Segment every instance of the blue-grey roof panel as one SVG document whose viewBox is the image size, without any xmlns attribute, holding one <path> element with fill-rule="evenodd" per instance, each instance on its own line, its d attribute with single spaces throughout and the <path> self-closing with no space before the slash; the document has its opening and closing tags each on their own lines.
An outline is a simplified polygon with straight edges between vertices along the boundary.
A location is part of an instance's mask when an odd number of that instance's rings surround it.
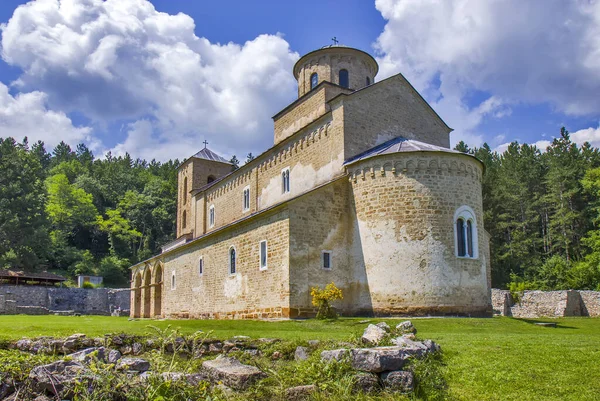
<svg viewBox="0 0 600 401">
<path fill-rule="evenodd" d="M 231 164 L 229 161 L 207 148 L 204 148 L 194 155 L 192 156 L 194 157 L 202 159 L 220 162 L 224 163 Z"/>
</svg>

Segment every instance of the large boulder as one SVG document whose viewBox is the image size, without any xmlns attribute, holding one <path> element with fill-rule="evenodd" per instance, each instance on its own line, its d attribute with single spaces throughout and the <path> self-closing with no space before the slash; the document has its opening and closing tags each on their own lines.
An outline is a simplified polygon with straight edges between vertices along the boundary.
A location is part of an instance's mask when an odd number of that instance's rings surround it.
<svg viewBox="0 0 600 401">
<path fill-rule="evenodd" d="M 121 355 L 120 351 L 113 349 L 109 351 L 107 359 L 107 362 L 111 364 L 116 364 L 121 358 L 122 355 Z"/>
<path fill-rule="evenodd" d="M 254 366 L 244 365 L 235 358 L 219 356 L 216 359 L 203 362 L 203 368 L 214 382 L 222 382 L 224 385 L 237 390 L 242 390 L 248 387 L 258 380 L 259 380 L 267 376 L 263 372 Z"/>
<path fill-rule="evenodd" d="M 150 363 L 144 359 L 138 358 L 122 358 L 117 362 L 116 369 L 120 370 L 132 372 L 138 372 L 142 373 L 150 369 Z"/>
<path fill-rule="evenodd" d="M 337 349 L 335 350 L 326 350 L 321 352 L 321 359 L 326 362 L 330 362 L 330 361 L 334 360 L 339 362 L 340 361 L 349 354 L 349 350 L 347 349 Z"/>
<path fill-rule="evenodd" d="M 415 386 L 413 373 L 405 371 L 393 371 L 389 372 L 386 372 L 381 375 L 381 377 L 384 387 L 394 391 L 397 391 L 405 393 L 412 392 Z"/>
<path fill-rule="evenodd" d="M 379 380 L 378 376 L 372 373 L 365 373 L 364 372 L 356 374 L 354 382 L 353 389 L 354 392 L 359 392 L 370 393 L 376 391 L 380 388 Z"/>
<path fill-rule="evenodd" d="M 418 341 L 414 341 L 406 336 L 401 336 L 391 340 L 392 343 L 401 348 L 408 354 L 416 356 L 421 357 L 425 355 L 429 352 L 429 348 L 422 342 Z"/>
<path fill-rule="evenodd" d="M 391 329 L 387 322 L 380 322 L 376 324 L 376 326 L 386 331 L 386 332 L 390 332 Z"/>
<path fill-rule="evenodd" d="M 376 348 L 368 348 L 354 349 L 350 350 L 350 354 L 351 364 L 354 369 L 362 371 L 380 373 L 378 372 L 398 370 L 403 366 L 408 356 L 401 347 L 378 347 Z"/>
<path fill-rule="evenodd" d="M 385 338 L 387 333 L 385 329 L 375 325 L 369 324 L 365 330 L 361 338 L 362 342 L 368 344 L 372 345 L 376 345 Z"/>
<path fill-rule="evenodd" d="M 46 392 L 58 395 L 62 392 L 65 386 L 73 383 L 83 375 L 88 372 L 87 368 L 80 362 L 59 360 L 50 364 L 37 366 L 32 369 L 29 376 L 31 380 L 34 390 L 40 392 Z"/>
</svg>

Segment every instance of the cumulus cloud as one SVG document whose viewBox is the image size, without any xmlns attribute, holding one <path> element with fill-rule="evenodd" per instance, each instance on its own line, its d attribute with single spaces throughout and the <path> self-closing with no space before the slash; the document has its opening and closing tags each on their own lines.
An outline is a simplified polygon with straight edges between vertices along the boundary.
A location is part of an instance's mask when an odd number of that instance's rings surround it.
<svg viewBox="0 0 600 401">
<path fill-rule="evenodd" d="M 47 95 L 38 91 L 17 94 L 16 96 L 11 95 L 7 86 L 0 82 L 0 137 L 14 137 L 18 142 L 27 136 L 30 143 L 40 140 L 45 142 L 48 151 L 62 141 L 74 146 L 81 142 L 90 142 L 91 127 L 75 127 L 70 118 L 63 113 L 47 109 Z"/>
<path fill-rule="evenodd" d="M 269 117 L 294 98 L 295 82 L 290 72 L 298 56 L 280 35 L 261 35 L 243 44 L 216 44 L 195 35 L 195 24 L 191 17 L 181 13 L 176 15 L 158 12 L 148 0 L 37 0 L 18 7 L 9 22 L 2 27 L 2 57 L 7 63 L 22 68 L 24 72 L 14 84 L 24 90 L 36 89 L 48 94 L 50 105 L 56 109 L 81 112 L 95 122 L 139 121 L 126 126 L 127 138 L 112 150 L 162 159 L 173 157 L 185 157 L 194 152 L 205 138 L 211 142 L 211 147 L 228 154 L 245 149 L 256 152 L 266 148 L 272 143 L 272 122 Z"/>
<path fill-rule="evenodd" d="M 401 71 L 439 109 L 440 113 L 457 132 L 456 141 L 463 135 L 477 136 L 477 124 L 463 123 L 464 119 L 501 118 L 510 112 L 510 106 L 518 102 L 549 103 L 558 111 L 572 115 L 585 115 L 597 113 L 600 107 L 600 1 L 562 1 L 530 2 L 518 0 L 498 1 L 463 0 L 376 0 L 376 7 L 387 21 L 385 28 L 375 45 L 380 53 L 379 60 L 383 77 Z M 497 109 L 484 111 L 481 106 L 467 107 L 465 97 L 472 91 L 488 92 L 496 101 L 492 104 Z"/>
<path fill-rule="evenodd" d="M 600 125 L 595 128 L 591 127 L 586 129 L 582 129 L 575 132 L 571 133 L 571 140 L 576 143 L 580 145 L 585 144 L 583 143 L 588 142 L 594 147 L 600 147 Z"/>
</svg>

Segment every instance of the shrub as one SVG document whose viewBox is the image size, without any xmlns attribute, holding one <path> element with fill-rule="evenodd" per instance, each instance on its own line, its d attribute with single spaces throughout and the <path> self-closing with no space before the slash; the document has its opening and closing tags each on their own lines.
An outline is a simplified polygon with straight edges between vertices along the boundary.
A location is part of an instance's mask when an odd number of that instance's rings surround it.
<svg viewBox="0 0 600 401">
<path fill-rule="evenodd" d="M 82 288 L 89 289 L 93 289 L 97 287 L 93 284 L 94 283 L 89 282 L 85 282 L 82 284 Z"/>
<path fill-rule="evenodd" d="M 338 316 L 336 311 L 331 307 L 330 302 L 343 299 L 342 291 L 332 282 L 323 289 L 319 287 L 311 287 L 312 304 L 318 308 L 317 319 L 334 319 Z"/>
</svg>

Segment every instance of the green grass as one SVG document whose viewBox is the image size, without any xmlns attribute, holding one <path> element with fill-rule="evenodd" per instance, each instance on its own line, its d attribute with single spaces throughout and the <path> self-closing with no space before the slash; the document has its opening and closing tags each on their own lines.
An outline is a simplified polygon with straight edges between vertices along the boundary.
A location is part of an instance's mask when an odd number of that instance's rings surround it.
<svg viewBox="0 0 600 401">
<path fill-rule="evenodd" d="M 420 339 L 430 338 L 441 344 L 443 351 L 443 375 L 448 386 L 446 398 L 465 400 L 600 400 L 600 319 L 580 318 L 551 319 L 559 325 L 555 328 L 535 326 L 531 321 L 507 318 L 475 319 L 445 318 L 441 319 L 413 319 Z M 110 332 L 126 332 L 134 334 L 149 334 L 148 324 L 164 328 L 170 325 L 184 333 L 191 333 L 198 330 L 211 331 L 215 337 L 226 338 L 236 335 L 247 335 L 253 337 L 271 337 L 294 340 L 323 339 L 343 340 L 359 335 L 367 324 L 358 319 L 341 319 L 335 322 L 323 322 L 314 320 L 266 322 L 258 321 L 129 321 L 125 318 L 97 317 L 23 316 L 0 316 L 0 339 L 6 340 L 46 335 L 62 337 L 79 331 L 97 337 Z M 391 325 L 401 319 L 386 319 Z M 384 319 L 369 319 L 374 323 Z"/>
</svg>

